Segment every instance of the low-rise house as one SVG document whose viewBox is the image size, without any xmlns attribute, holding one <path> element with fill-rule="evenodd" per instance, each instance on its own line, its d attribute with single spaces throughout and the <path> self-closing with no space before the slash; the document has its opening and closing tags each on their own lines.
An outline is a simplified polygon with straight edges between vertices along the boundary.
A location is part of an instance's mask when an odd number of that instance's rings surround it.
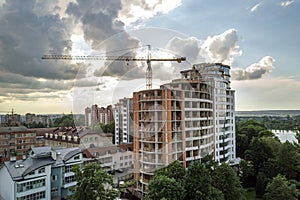
<svg viewBox="0 0 300 200">
<path fill-rule="evenodd" d="M 77 183 L 74 177 L 74 173 L 70 171 L 71 167 L 77 164 L 81 165 L 83 162 L 81 150 L 78 148 L 58 149 L 54 149 L 50 147 L 33 147 L 29 157 L 21 160 L 5 162 L 3 166 L 0 169 L 0 193 L 2 198 L 7 199 L 25 200 L 34 199 L 61 199 L 66 197 L 73 193 L 69 189 Z"/>
<path fill-rule="evenodd" d="M 124 144 L 120 145 L 112 146 L 93 148 L 84 149 L 83 154 L 86 158 L 86 162 L 91 161 L 95 162 L 100 163 L 103 168 L 109 170 L 122 170 L 126 169 L 133 168 L 133 157 L 132 144 Z"/>
</svg>

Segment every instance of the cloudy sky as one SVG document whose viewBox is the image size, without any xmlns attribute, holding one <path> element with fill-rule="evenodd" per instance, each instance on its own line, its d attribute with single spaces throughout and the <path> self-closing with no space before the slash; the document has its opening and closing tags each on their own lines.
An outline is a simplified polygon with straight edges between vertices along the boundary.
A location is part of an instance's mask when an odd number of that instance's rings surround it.
<svg viewBox="0 0 300 200">
<path fill-rule="evenodd" d="M 119 99 L 145 87 L 145 71 L 147 66 L 145 62 L 130 62 L 104 60 L 80 62 L 59 60 L 41 60 L 43 54 L 57 54 L 119 56 L 143 57 L 147 56 L 147 45 L 151 44 L 151 57 L 168 58 L 178 56 L 186 56 L 188 61 L 180 64 L 168 62 L 152 63 L 153 73 L 153 86 L 156 87 L 177 77 L 180 70 L 190 68 L 194 63 L 209 62 L 222 62 L 231 66 L 232 88 L 236 90 L 236 110 L 300 109 L 300 68 L 299 64 L 300 40 L 300 27 L 299 0 L 278 1 L 274 0 L 215 0 L 211 1 L 197 0 L 92 0 L 54 0 L 50 1 L 38 0 L 0 0 L 0 114 L 5 114 L 13 108 L 18 113 L 83 113 L 85 107 L 96 103 L 101 106 L 115 103 Z"/>
</svg>

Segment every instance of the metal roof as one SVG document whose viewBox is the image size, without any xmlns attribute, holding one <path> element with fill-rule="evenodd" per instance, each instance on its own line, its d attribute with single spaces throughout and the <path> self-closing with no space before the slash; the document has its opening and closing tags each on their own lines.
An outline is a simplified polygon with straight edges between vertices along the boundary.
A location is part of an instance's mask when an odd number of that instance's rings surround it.
<svg viewBox="0 0 300 200">
<path fill-rule="evenodd" d="M 13 180 L 22 180 L 27 175 L 31 172 L 39 168 L 49 165 L 53 164 L 55 161 L 50 157 L 46 158 L 42 158 L 38 159 L 28 158 L 24 160 L 11 161 L 5 162 L 5 166 L 10 174 Z"/>
<path fill-rule="evenodd" d="M 9 172 L 13 180 L 22 180 L 27 175 L 31 172 L 45 166 L 51 165 L 52 167 L 63 166 L 65 163 L 67 161 L 74 156 L 81 153 L 81 151 L 78 147 L 72 148 L 56 148 L 48 146 L 46 147 L 34 147 L 32 148 L 33 156 L 27 158 L 23 160 L 11 161 L 5 162 L 5 165 Z"/>
</svg>

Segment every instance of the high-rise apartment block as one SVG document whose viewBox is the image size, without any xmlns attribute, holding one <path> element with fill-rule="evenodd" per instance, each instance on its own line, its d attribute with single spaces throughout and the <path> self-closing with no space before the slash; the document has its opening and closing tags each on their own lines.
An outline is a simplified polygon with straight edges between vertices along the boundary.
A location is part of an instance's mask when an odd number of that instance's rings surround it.
<svg viewBox="0 0 300 200">
<path fill-rule="evenodd" d="M 216 161 L 226 161 L 235 158 L 234 125 L 234 91 L 231 90 L 229 84 L 229 66 L 218 63 L 212 64 L 203 64 L 195 65 L 189 70 L 181 71 L 181 78 L 173 80 L 171 83 L 165 84 L 158 89 L 140 91 L 133 94 L 134 117 L 134 159 L 135 177 L 138 181 L 137 190 L 142 193 L 147 192 L 147 186 L 149 181 L 153 175 L 155 170 L 167 165 L 176 160 L 182 162 L 183 166 L 188 167 L 193 160 L 199 160 L 207 155 L 214 155 Z"/>
<path fill-rule="evenodd" d="M 199 70 L 202 75 L 206 80 L 206 81 L 212 85 L 213 90 L 214 106 L 213 111 L 214 121 L 213 121 L 215 137 L 215 160 L 219 162 L 227 162 L 232 159 L 234 159 L 236 154 L 235 139 L 235 91 L 231 89 L 230 84 L 230 66 L 219 63 L 203 63 L 201 64 L 195 64 L 194 67 Z"/>
<path fill-rule="evenodd" d="M 93 105 L 92 105 L 90 109 L 89 107 L 85 108 L 85 125 L 88 126 L 94 126 L 100 123 L 107 124 L 109 124 L 113 122 L 114 121 L 113 114 L 113 109 L 111 105 L 107 106 L 106 108 L 102 107 L 98 107 L 97 104 Z"/>
<path fill-rule="evenodd" d="M 114 105 L 115 130 L 115 144 L 130 143 L 134 142 L 133 141 L 133 99 L 131 98 L 122 98 L 124 99 L 120 99 L 118 103 Z"/>
</svg>

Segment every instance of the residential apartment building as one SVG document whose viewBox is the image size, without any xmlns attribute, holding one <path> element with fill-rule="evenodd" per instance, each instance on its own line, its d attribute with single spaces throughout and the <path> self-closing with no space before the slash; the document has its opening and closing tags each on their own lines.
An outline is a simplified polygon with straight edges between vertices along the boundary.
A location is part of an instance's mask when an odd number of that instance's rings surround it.
<svg viewBox="0 0 300 200">
<path fill-rule="evenodd" d="M 0 115 L 0 123 L 1 121 L 0 127 L 13 126 L 19 126 L 21 123 L 21 115 L 13 113 L 13 112 L 12 110 L 12 114 Z"/>
<path fill-rule="evenodd" d="M 214 104 L 213 111 L 214 121 L 213 121 L 215 137 L 215 160 L 219 162 L 227 162 L 231 160 L 235 159 L 236 152 L 235 137 L 235 91 L 231 89 L 230 84 L 230 66 L 219 63 L 203 63 L 199 64 L 195 64 L 194 67 L 200 72 L 207 82 L 211 84 L 213 89 Z"/>
<path fill-rule="evenodd" d="M 181 71 L 181 78 L 173 80 L 171 83 L 165 84 L 158 89 L 140 91 L 133 94 L 134 117 L 134 167 L 135 177 L 138 181 L 137 190 L 143 194 L 147 192 L 148 183 L 153 175 L 155 170 L 167 165 L 176 160 L 181 161 L 184 167 L 188 167 L 192 161 L 200 159 L 209 154 L 214 155 L 216 160 L 222 161 L 224 151 L 227 159 L 234 158 L 236 148 L 232 148 L 232 141 L 234 137 L 232 126 L 234 126 L 234 114 L 234 92 L 227 86 L 223 84 L 228 78 L 225 72 L 228 68 L 220 64 L 210 64 L 213 66 L 218 65 L 219 71 L 212 67 L 205 68 L 205 74 L 203 69 L 199 68 L 194 65 L 190 70 Z M 217 77 L 209 76 L 209 74 L 220 73 L 219 81 L 214 79 Z M 223 107 L 228 108 L 228 113 L 232 115 L 230 119 L 226 117 L 227 110 L 224 111 Z M 220 93 L 221 87 L 225 90 L 225 99 Z M 228 96 L 228 103 L 220 100 L 226 101 Z M 215 87 L 218 83 L 220 87 Z M 229 94 L 226 96 L 227 90 Z M 229 108 L 233 110 L 229 112 Z"/>
<path fill-rule="evenodd" d="M 25 116 L 25 123 L 29 125 L 34 124 L 32 123 L 38 124 L 40 123 L 44 125 L 49 126 L 50 124 L 50 117 L 47 115 L 37 115 L 30 113 L 26 113 Z"/>
<path fill-rule="evenodd" d="M 45 146 L 62 147 L 68 148 L 73 147 L 78 147 L 82 149 L 90 148 L 92 147 L 96 147 L 111 146 L 112 144 L 112 134 L 110 133 L 97 133 L 88 128 L 65 127 L 64 127 L 60 127 L 55 129 L 48 132 L 45 132 L 44 135 Z"/>
<path fill-rule="evenodd" d="M 0 163 L 5 161 L 9 161 L 11 159 L 21 159 L 28 154 L 29 150 L 33 147 L 37 146 L 36 143 L 36 131 L 28 129 L 25 127 L 21 126 L 19 127 L 0 127 Z"/>
<path fill-rule="evenodd" d="M 96 105 L 92 105 L 91 108 L 87 107 L 86 109 L 85 107 L 85 126 L 89 127 L 92 126 L 92 127 L 100 123 L 107 124 L 109 124 L 113 122 L 114 121 L 113 116 L 113 109 L 111 105 L 107 106 L 106 108 L 102 107 L 98 107 L 97 103 Z"/>
<path fill-rule="evenodd" d="M 5 162 L 3 167 L 0 170 L 0 194 L 3 199 L 29 200 L 32 199 L 44 199 L 48 200 L 53 199 L 60 199 L 65 198 L 71 194 L 70 187 L 75 186 L 77 182 L 75 180 L 74 173 L 70 171 L 71 167 L 76 164 L 82 165 L 82 155 L 79 148 L 63 149 L 54 149 L 50 147 L 36 147 L 38 148 L 33 148 L 30 154 L 31 156 L 22 160 Z"/>
<path fill-rule="evenodd" d="M 115 129 L 115 139 L 114 144 L 132 143 L 133 141 L 133 99 L 131 98 L 122 98 L 124 99 L 120 99 L 118 103 L 114 105 L 114 109 Z"/>
</svg>

